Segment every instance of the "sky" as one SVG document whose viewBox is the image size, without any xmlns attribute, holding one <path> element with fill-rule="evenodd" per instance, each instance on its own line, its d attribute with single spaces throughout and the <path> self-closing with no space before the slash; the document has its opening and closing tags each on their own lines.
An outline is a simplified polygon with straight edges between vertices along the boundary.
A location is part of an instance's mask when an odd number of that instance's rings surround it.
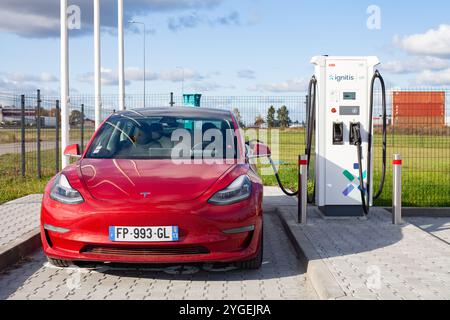
<svg viewBox="0 0 450 320">
<path fill-rule="evenodd" d="M 314 55 L 377 55 L 382 62 L 380 69 L 390 87 L 427 87 L 450 86 L 450 2 L 442 0 L 413 1 L 361 0 L 183 0 L 125 0 L 125 21 L 133 20 L 146 23 L 146 72 L 148 93 L 181 93 L 184 77 L 184 92 L 214 95 L 297 95 L 306 91 L 308 80 L 314 71 L 310 61 Z M 49 94 L 57 94 L 59 89 L 59 0 L 0 0 L 0 92 L 26 92 L 40 89 Z M 81 29 L 70 31 L 70 86 L 72 94 L 93 94 L 93 64 L 92 0 L 69 0 L 69 4 L 79 6 L 81 15 Z M 102 16 L 102 42 L 103 94 L 117 94 L 117 5 L 115 0 L 101 0 Z M 125 38 L 126 94 L 142 94 L 143 82 L 143 33 L 141 25 L 127 24 Z"/>
</svg>

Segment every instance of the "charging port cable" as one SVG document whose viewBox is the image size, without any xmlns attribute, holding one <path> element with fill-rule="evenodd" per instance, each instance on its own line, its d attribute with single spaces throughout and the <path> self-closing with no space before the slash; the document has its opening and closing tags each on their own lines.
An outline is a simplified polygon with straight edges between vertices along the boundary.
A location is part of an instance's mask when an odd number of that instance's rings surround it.
<svg viewBox="0 0 450 320">
<path fill-rule="evenodd" d="M 284 193 L 288 196 L 293 197 L 298 196 L 298 191 L 296 192 L 291 192 L 286 189 L 283 184 L 279 175 L 278 169 L 277 168 L 273 160 L 269 155 L 268 158 L 272 167 L 276 178 L 279 186 L 283 192 Z"/>
<path fill-rule="evenodd" d="M 313 146 L 313 142 L 315 127 L 316 108 L 317 84 L 317 80 L 315 76 L 312 76 L 309 84 L 308 93 L 308 102 L 307 107 L 308 119 L 308 123 L 306 135 L 306 148 L 305 152 L 307 156 L 308 162 L 308 177 L 310 177 L 310 171 L 311 155 Z M 274 171 L 275 176 L 279 186 L 284 193 L 289 196 L 293 197 L 298 196 L 299 192 L 291 192 L 287 190 L 284 186 L 282 182 L 277 168 L 274 162 L 270 156 L 268 158 L 270 162 Z M 313 192 L 312 196 L 308 195 L 308 203 L 313 203 L 315 196 L 315 181 L 313 181 L 314 185 Z"/>
</svg>

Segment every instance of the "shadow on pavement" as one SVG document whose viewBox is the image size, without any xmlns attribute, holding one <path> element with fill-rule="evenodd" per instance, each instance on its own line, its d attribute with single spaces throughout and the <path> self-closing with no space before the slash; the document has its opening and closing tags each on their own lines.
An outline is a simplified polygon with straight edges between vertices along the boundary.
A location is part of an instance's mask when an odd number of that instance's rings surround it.
<svg viewBox="0 0 450 320">
<path fill-rule="evenodd" d="M 40 250 L 32 256 L 23 259 L 16 264 L 6 269 L 0 271 L 0 300 L 5 300 L 19 288 L 26 283 L 26 281 L 34 275 L 42 268 L 43 264 L 46 260 L 43 256 L 42 250 Z"/>
</svg>

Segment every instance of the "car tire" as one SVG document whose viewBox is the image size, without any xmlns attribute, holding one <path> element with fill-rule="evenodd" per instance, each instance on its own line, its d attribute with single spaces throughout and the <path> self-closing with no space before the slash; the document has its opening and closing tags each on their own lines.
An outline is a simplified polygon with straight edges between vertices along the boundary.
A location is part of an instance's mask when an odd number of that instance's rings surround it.
<svg viewBox="0 0 450 320">
<path fill-rule="evenodd" d="M 237 265 L 237 267 L 243 270 L 257 270 L 261 268 L 263 260 L 263 252 L 264 242 L 263 231 L 262 229 L 261 241 L 260 239 L 259 248 L 256 257 L 252 259 L 240 262 Z"/>
<path fill-rule="evenodd" d="M 69 267 L 71 264 L 71 262 L 67 260 L 56 259 L 50 258 L 48 256 L 48 262 L 54 266 L 58 267 L 65 268 Z"/>
</svg>

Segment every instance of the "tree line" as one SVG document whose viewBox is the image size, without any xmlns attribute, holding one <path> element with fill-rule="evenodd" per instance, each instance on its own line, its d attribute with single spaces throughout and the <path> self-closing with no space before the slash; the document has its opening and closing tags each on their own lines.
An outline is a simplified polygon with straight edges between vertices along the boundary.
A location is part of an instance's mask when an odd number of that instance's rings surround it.
<svg viewBox="0 0 450 320">
<path fill-rule="evenodd" d="M 258 115 L 255 119 L 253 126 L 260 127 L 267 126 L 267 128 L 288 128 L 294 123 L 289 116 L 289 112 L 288 108 L 284 105 L 277 109 L 273 105 L 268 108 L 266 117 L 261 116 L 263 115 Z M 248 126 L 243 122 L 239 109 L 235 108 L 233 112 L 240 126 L 244 128 Z M 294 122 L 298 124 L 298 121 Z"/>
</svg>

